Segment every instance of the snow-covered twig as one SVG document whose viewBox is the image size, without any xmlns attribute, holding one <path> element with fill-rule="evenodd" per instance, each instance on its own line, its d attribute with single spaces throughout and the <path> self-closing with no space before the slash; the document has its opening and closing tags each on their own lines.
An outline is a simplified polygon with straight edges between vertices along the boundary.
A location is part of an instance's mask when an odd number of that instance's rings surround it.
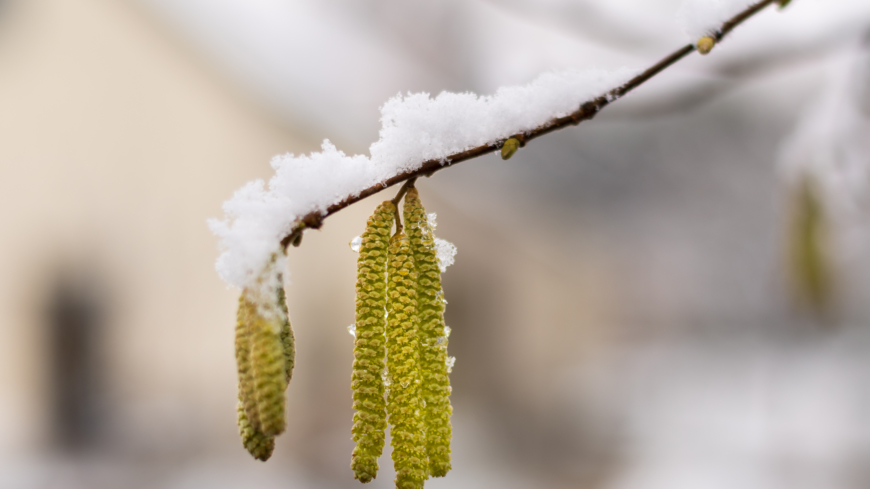
<svg viewBox="0 0 870 489">
<path fill-rule="evenodd" d="M 433 159 L 426 161 L 415 170 L 402 172 L 346 198 L 328 207 L 325 212 L 316 211 L 308 213 L 296 222 L 291 231 L 281 242 L 282 248 L 299 242 L 303 231 L 307 228 L 319 229 L 325 218 L 353 204 L 392 186 L 414 178 L 429 176 L 443 168 L 499 150 L 508 138 L 502 138 L 480 146 L 450 155 L 442 159 Z M 689 55 L 696 50 L 695 44 L 688 44 L 675 51 L 657 63 L 622 85 L 609 91 L 605 94 L 583 104 L 574 112 L 566 116 L 555 118 L 533 129 L 514 136 L 524 145 L 531 140 L 549 133 L 592 118 L 603 108 L 622 97 L 663 71 Z M 713 35 L 717 42 L 721 40 L 735 28 L 756 14 L 773 4 L 778 4 L 781 0 L 763 0 L 750 6 L 724 23 Z"/>
<path fill-rule="evenodd" d="M 298 156 L 290 155 L 275 157 L 271 163 L 276 173 L 267 186 L 260 180 L 244 185 L 224 206 L 226 218 L 210 220 L 209 225 L 220 238 L 223 251 L 216 264 L 219 275 L 232 285 L 245 289 L 265 282 L 262 277 L 280 275 L 274 258 L 291 244 L 299 246 L 305 229 L 319 229 L 325 218 L 357 202 L 394 185 L 432 174 L 445 167 L 499 150 L 510 139 L 518 140 L 520 147 L 538 137 L 592 118 L 601 110 L 689 55 L 702 43 L 706 52 L 738 25 L 778 0 L 766 0 L 748 5 L 748 0 L 727 0 L 721 5 L 710 0 L 685 0 L 691 30 L 703 32 L 702 42 L 687 44 L 644 71 L 630 69 L 571 71 L 545 73 L 527 85 L 501 88 L 493 95 L 481 96 L 469 93 L 442 93 L 433 99 L 427 93 L 399 95 L 389 100 L 381 109 L 382 127 L 379 140 L 370 146 L 370 156 L 344 154 L 326 140 L 321 152 Z M 711 4 L 728 7 L 710 9 Z"/>
</svg>

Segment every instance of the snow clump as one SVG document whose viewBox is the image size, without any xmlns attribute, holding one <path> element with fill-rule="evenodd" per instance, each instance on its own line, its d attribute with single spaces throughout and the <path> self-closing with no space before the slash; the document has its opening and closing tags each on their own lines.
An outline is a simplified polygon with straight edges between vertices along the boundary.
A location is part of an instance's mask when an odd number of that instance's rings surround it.
<svg viewBox="0 0 870 489">
<path fill-rule="evenodd" d="M 225 218 L 209 220 L 209 228 L 219 237 L 222 253 L 216 263 L 217 272 L 230 285 L 241 288 L 253 285 L 270 267 L 270 258 L 281 252 L 280 242 L 300 218 L 311 212 L 325 213 L 328 207 L 400 173 L 419 169 L 427 160 L 443 160 L 450 155 L 538 127 L 553 118 L 565 116 L 577 110 L 582 103 L 593 99 L 626 82 L 639 71 L 628 69 L 613 70 L 573 70 L 545 73 L 526 85 L 500 88 L 494 95 L 481 96 L 471 93 L 442 93 L 433 98 L 427 93 L 396 95 L 382 106 L 380 139 L 369 147 L 371 156 L 347 155 L 325 139 L 320 152 L 297 156 L 290 154 L 275 157 L 270 161 L 275 173 L 267 185 L 261 180 L 250 182 L 237 191 L 223 206 Z M 445 251 L 440 262 L 443 269 L 452 262 L 452 254 Z"/>
</svg>

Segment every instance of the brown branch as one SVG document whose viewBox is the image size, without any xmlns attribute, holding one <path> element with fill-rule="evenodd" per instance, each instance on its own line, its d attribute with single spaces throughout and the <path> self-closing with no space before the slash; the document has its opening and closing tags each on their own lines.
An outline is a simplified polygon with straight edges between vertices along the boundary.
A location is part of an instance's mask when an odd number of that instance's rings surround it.
<svg viewBox="0 0 870 489">
<path fill-rule="evenodd" d="M 401 173 L 371 187 L 365 189 L 355 196 L 349 196 L 341 201 L 328 207 L 325 213 L 315 211 L 304 216 L 295 224 L 290 233 L 281 243 L 284 248 L 291 244 L 298 245 L 301 239 L 302 231 L 306 228 L 319 229 L 325 218 L 349 206 L 396 184 L 425 176 L 430 176 L 443 168 L 496 151 L 500 148 L 508 138 L 504 138 L 439 159 L 425 161 L 418 169 Z M 546 123 L 532 130 L 512 136 L 520 140 L 523 145 L 531 140 L 557 130 L 591 119 L 603 108 L 624 96 L 658 74 L 694 52 L 696 48 L 694 44 L 689 44 L 672 53 L 623 85 L 613 89 L 601 96 L 583 104 L 574 112 L 566 116 L 552 119 Z M 763 0 L 751 6 L 723 24 L 715 34 L 717 43 L 736 27 L 762 10 L 781 0 Z"/>
<path fill-rule="evenodd" d="M 403 230 L 403 226 L 401 218 L 401 213 L 399 209 L 399 204 L 401 200 L 410 188 L 413 188 L 416 181 L 417 177 L 413 177 L 406 181 L 397 194 L 391 201 L 393 203 L 395 211 L 396 234 L 400 234 Z"/>
<path fill-rule="evenodd" d="M 722 28 L 717 31 L 715 36 L 717 43 L 735 28 L 759 12 L 772 4 L 781 2 L 781 0 L 765 0 L 749 7 L 745 10 L 723 24 Z"/>
</svg>

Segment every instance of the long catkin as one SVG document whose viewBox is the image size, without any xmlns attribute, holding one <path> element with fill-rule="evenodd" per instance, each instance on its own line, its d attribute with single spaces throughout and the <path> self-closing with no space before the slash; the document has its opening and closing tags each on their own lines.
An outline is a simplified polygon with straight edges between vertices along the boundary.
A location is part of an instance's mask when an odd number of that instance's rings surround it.
<svg viewBox="0 0 870 489">
<path fill-rule="evenodd" d="M 376 477 L 379 468 L 378 461 L 384 447 L 386 424 L 385 388 L 383 379 L 385 355 L 385 321 L 387 255 L 390 232 L 394 219 L 395 207 L 389 200 L 379 206 L 368 221 L 359 252 L 357 277 L 354 358 L 352 378 L 353 406 L 355 410 L 352 437 L 356 444 L 352 456 L 351 467 L 357 479 L 364 483 L 369 482 Z"/>
<path fill-rule="evenodd" d="M 419 325 L 420 370 L 422 375 L 422 397 L 425 402 L 423 413 L 426 441 L 426 450 L 429 462 L 429 474 L 434 477 L 444 477 L 451 468 L 451 455 L 450 448 L 452 433 L 450 418 L 452 411 L 449 398 L 450 390 L 447 362 L 447 336 L 445 331 L 443 294 L 439 266 L 435 247 L 433 230 L 428 223 L 427 215 L 415 188 L 410 188 L 406 194 L 403 214 L 417 273 L 417 298 Z"/>
<path fill-rule="evenodd" d="M 422 489 L 424 481 L 428 478 L 428 472 L 422 409 L 420 365 L 418 340 L 417 293 L 417 278 L 408 237 L 403 232 L 391 237 L 389 249 L 387 289 L 387 369 L 391 382 L 387 400 L 387 409 L 391 433 L 392 458 L 396 472 L 396 488 L 401 489 Z"/>
</svg>

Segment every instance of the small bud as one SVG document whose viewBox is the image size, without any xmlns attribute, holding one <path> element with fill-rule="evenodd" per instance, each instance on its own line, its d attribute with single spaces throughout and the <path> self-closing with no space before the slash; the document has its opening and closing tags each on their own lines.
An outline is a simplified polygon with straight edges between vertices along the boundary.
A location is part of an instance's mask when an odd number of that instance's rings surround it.
<svg viewBox="0 0 870 489">
<path fill-rule="evenodd" d="M 520 141 L 516 138 L 511 137 L 507 140 L 502 147 L 501 152 L 501 156 L 503 160 L 507 160 L 511 158 L 521 146 Z"/>
<path fill-rule="evenodd" d="M 778 3 L 780 9 L 784 9 L 785 8 L 790 4 L 791 0 L 779 0 Z"/>
<path fill-rule="evenodd" d="M 705 55 L 709 54 L 715 46 L 716 41 L 713 37 L 709 36 L 705 36 L 698 40 L 696 44 L 697 49 L 700 54 Z"/>
</svg>

